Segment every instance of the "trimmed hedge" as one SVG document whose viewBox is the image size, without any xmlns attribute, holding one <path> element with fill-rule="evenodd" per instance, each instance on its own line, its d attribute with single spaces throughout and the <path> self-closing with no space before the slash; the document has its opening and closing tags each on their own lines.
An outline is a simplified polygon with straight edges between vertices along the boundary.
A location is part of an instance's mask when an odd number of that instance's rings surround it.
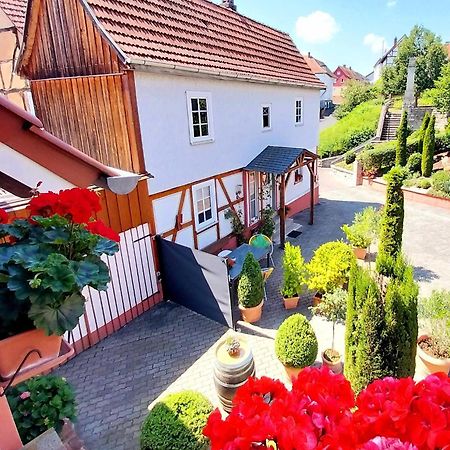
<svg viewBox="0 0 450 450">
<path fill-rule="evenodd" d="M 356 154 L 354 150 L 349 150 L 351 151 L 346 152 L 345 157 L 345 163 L 348 165 L 353 164 L 353 163 L 356 159 Z"/>
<path fill-rule="evenodd" d="M 406 168 L 408 172 L 412 174 L 417 173 L 421 171 L 421 167 L 422 155 L 417 152 L 410 155 L 406 164 Z"/>
<path fill-rule="evenodd" d="M 367 146 L 357 157 L 357 158 L 361 163 L 363 170 L 366 173 L 376 174 L 395 166 L 396 154 L 395 142 L 387 142 L 380 144 Z"/>
<path fill-rule="evenodd" d="M 284 365 L 296 368 L 303 368 L 312 365 L 315 361 L 318 351 L 318 341 L 313 329 L 306 317 L 300 314 L 295 314 L 285 319 L 277 331 L 275 342 L 275 351 L 278 358 Z"/>
<path fill-rule="evenodd" d="M 251 252 L 245 258 L 241 275 L 238 284 L 238 297 L 240 305 L 246 308 L 256 307 L 261 303 L 264 297 L 264 284 L 260 266 Z"/>
<path fill-rule="evenodd" d="M 209 448 L 208 443 L 208 439 L 202 433 L 213 407 L 209 400 L 200 393 L 192 391 L 184 391 L 179 393 L 171 394 L 166 397 L 155 405 L 150 412 L 142 425 L 140 445 L 141 450 L 205 450 Z"/>
</svg>

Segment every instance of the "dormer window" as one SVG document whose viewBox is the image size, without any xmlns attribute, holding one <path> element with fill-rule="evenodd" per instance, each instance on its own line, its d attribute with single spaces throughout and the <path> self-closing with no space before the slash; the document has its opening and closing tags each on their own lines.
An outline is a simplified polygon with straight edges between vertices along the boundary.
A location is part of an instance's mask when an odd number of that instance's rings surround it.
<svg viewBox="0 0 450 450">
<path fill-rule="evenodd" d="M 197 92 L 187 91 L 187 102 L 189 118 L 189 127 L 191 144 L 206 143 L 214 141 L 213 132 L 212 114 L 211 105 L 211 94 L 207 92 Z"/>
</svg>

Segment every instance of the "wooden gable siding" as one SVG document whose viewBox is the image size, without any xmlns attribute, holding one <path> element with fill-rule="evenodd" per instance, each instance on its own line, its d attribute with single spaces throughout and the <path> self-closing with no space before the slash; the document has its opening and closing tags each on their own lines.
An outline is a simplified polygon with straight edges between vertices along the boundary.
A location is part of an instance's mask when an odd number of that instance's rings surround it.
<svg viewBox="0 0 450 450">
<path fill-rule="evenodd" d="M 102 163 L 120 169 L 140 173 L 145 172 L 142 152 L 140 146 L 138 119 L 133 105 L 135 100 L 132 90 L 134 83 L 132 71 L 122 74 L 31 81 L 31 88 L 37 115 L 41 120 L 48 131 Z"/>
<path fill-rule="evenodd" d="M 35 25 L 36 31 L 33 41 L 27 44 L 31 46 L 25 50 L 26 57 L 21 68 L 22 73 L 30 79 L 45 79 L 52 78 L 116 73 L 121 71 L 123 67 L 116 53 L 102 35 L 84 9 L 79 0 L 40 0 L 40 4 L 37 17 L 30 20 L 30 28 Z M 31 21 L 36 20 L 36 25 Z"/>
</svg>

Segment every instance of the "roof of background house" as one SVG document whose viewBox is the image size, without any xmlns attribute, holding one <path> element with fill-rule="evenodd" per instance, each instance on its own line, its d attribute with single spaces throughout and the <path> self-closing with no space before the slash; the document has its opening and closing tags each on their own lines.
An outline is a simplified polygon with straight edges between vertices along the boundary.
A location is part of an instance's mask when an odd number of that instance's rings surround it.
<svg viewBox="0 0 450 450">
<path fill-rule="evenodd" d="M 339 66 L 338 66 L 334 72 L 335 74 L 338 69 L 339 69 L 350 79 L 362 81 L 367 81 L 365 77 L 363 75 L 347 66 L 343 65 Z"/>
<path fill-rule="evenodd" d="M 18 29 L 22 33 L 23 33 L 25 21 L 27 6 L 27 0 L 0 0 L 0 7 Z"/>
<path fill-rule="evenodd" d="M 140 176 L 107 166 L 101 163 L 56 137 L 45 130 L 42 123 L 39 119 L 8 100 L 5 96 L 0 95 L 0 140 L 15 151 L 24 155 L 29 159 L 46 168 L 62 178 L 77 186 L 85 187 L 95 185 L 105 187 L 119 194 L 124 194 L 132 191 L 137 184 Z"/>
<path fill-rule="evenodd" d="M 450 59 L 450 42 L 444 44 L 444 48 L 447 54 L 449 59 Z"/>
<path fill-rule="evenodd" d="M 331 77 L 335 78 L 335 76 L 325 63 L 313 57 L 312 57 L 309 52 L 307 55 L 303 55 L 304 58 L 310 68 L 314 74 L 326 74 L 330 76 Z"/>
<path fill-rule="evenodd" d="M 274 29 L 207 0 L 122 0 L 87 0 L 97 19 L 112 39 L 126 56 L 135 64 L 160 66 L 175 69 L 193 69 L 197 71 L 260 81 L 274 81 L 323 88 L 323 84 L 316 78 L 288 34 Z"/>
<path fill-rule="evenodd" d="M 377 61 L 374 65 L 374 67 L 381 63 L 385 61 L 389 54 L 397 47 L 398 47 L 401 42 L 405 37 L 406 39 L 406 35 L 404 35 L 399 38 L 395 40 L 393 45 L 387 50 L 385 52 Z"/>
</svg>

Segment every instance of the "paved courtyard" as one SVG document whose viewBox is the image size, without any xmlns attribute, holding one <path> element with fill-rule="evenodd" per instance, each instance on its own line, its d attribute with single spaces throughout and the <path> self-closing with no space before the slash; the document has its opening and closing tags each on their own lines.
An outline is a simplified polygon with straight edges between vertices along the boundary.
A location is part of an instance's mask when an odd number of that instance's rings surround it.
<svg viewBox="0 0 450 450">
<path fill-rule="evenodd" d="M 202 392 L 217 404 L 212 375 L 215 344 L 229 331 L 224 327 L 175 304 L 168 302 L 159 305 L 116 333 L 80 355 L 58 370 L 59 374 L 66 377 L 76 388 L 79 420 L 77 427 L 89 450 L 139 449 L 139 430 L 148 408 L 161 394 L 186 389 L 194 389 Z M 413 264 L 423 293 L 429 293 L 433 287 L 450 287 L 450 279 L 448 275 L 450 247 L 447 236 L 450 225 L 450 216 L 445 210 L 414 204 L 406 204 L 405 251 Z M 320 174 L 321 190 L 321 201 L 316 210 L 316 221 L 314 226 L 307 225 L 308 211 L 300 214 L 294 219 L 302 229 L 302 234 L 291 242 L 301 246 L 304 257 L 308 260 L 319 244 L 344 237 L 339 226 L 352 220 L 354 213 L 369 205 L 380 205 L 383 201 L 382 195 L 367 188 L 350 186 L 348 181 L 332 174 L 330 170 L 322 170 Z M 277 249 L 274 256 L 276 268 L 267 288 L 269 300 L 265 304 L 262 320 L 258 324 L 257 330 L 242 326 L 240 331 L 245 334 L 253 349 L 258 374 L 283 379 L 283 368 L 274 355 L 273 337 L 280 323 L 293 312 L 284 310 L 279 292 L 281 280 L 281 251 Z M 329 346 L 331 338 L 331 324 L 317 318 L 312 318 L 312 324 L 316 332 L 321 350 Z M 305 295 L 297 311 L 311 318 L 309 311 L 310 297 Z M 337 348 L 343 352 L 343 326 L 337 326 Z"/>
</svg>

